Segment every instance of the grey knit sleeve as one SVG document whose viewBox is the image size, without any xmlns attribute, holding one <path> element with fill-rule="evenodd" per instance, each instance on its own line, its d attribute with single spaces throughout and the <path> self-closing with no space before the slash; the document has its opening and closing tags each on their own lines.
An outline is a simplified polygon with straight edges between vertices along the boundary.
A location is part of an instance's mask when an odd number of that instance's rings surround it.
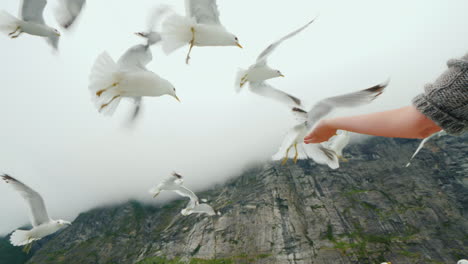
<svg viewBox="0 0 468 264">
<path fill-rule="evenodd" d="M 425 85 L 425 92 L 417 96 L 413 99 L 413 105 L 422 113 L 434 122 L 448 133 L 456 135 L 461 134 L 468 131 L 468 53 L 460 59 L 454 59 L 447 61 L 448 68 L 434 83 Z"/>
</svg>

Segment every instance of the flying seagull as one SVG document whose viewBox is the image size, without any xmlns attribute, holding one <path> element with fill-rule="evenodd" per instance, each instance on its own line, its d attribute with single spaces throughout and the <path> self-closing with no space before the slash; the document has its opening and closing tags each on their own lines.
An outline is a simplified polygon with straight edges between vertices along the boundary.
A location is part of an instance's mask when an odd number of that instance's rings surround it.
<svg viewBox="0 0 468 264">
<path fill-rule="evenodd" d="M 172 191 L 184 197 L 188 197 L 190 200 L 186 208 L 181 211 L 181 214 L 185 216 L 194 213 L 204 213 L 212 216 L 217 214 L 211 206 L 205 203 L 200 204 L 197 196 L 190 190 L 183 185 L 183 176 L 175 172 L 167 177 L 159 184 L 155 187 L 150 190 L 150 192 L 154 198 L 158 196 L 162 191 Z"/>
<path fill-rule="evenodd" d="M 238 72 L 236 80 L 236 87 L 238 92 L 247 82 L 256 82 L 254 83 L 262 82 L 266 80 L 278 77 L 285 77 L 279 70 L 271 68 L 267 64 L 268 57 L 272 54 L 281 43 L 290 38 L 296 35 L 305 29 L 311 24 L 313 23 L 315 19 L 313 19 L 305 25 L 298 29 L 288 34 L 277 41 L 271 44 L 264 50 L 261 53 L 257 58 L 256 62 L 247 69 L 248 70 L 240 69 Z"/>
<path fill-rule="evenodd" d="M 18 37 L 23 33 L 27 33 L 31 35 L 39 36 L 47 38 L 48 43 L 55 49 L 58 49 L 58 43 L 60 35 L 59 31 L 45 24 L 43 16 L 43 12 L 47 3 L 47 0 L 22 0 L 19 9 L 19 19 L 4 11 L 0 11 L 0 31 L 5 33 L 13 39 Z"/>
<path fill-rule="evenodd" d="M 6 174 L 1 176 L 4 181 L 9 184 L 24 198 L 28 205 L 30 210 L 30 218 L 33 228 L 30 230 L 18 230 L 14 231 L 10 238 L 11 245 L 20 246 L 28 245 L 23 249 L 28 253 L 32 246 L 32 242 L 39 240 L 44 237 L 54 233 L 63 228 L 72 224 L 70 222 L 63 220 L 52 220 L 48 215 L 43 198 L 35 191 L 26 185 L 14 178 Z"/>
<path fill-rule="evenodd" d="M 185 45 L 189 44 L 189 50 L 186 59 L 186 63 L 189 63 L 191 51 L 194 46 L 237 46 L 242 48 L 236 36 L 226 30 L 219 20 L 219 13 L 216 0 L 185 0 L 186 16 L 184 17 L 174 13 L 165 19 L 162 24 L 162 36 L 163 38 L 162 47 L 165 53 L 169 54 Z"/>
<path fill-rule="evenodd" d="M 293 127 L 283 141 L 279 151 L 272 157 L 275 161 L 283 154 L 283 165 L 287 162 L 291 148 L 295 148 L 294 161 L 295 163 L 299 157 L 298 145 L 303 145 L 303 140 L 307 133 L 312 130 L 319 121 L 324 118 L 337 108 L 348 108 L 355 107 L 370 103 L 380 95 L 388 84 L 388 80 L 387 82 L 359 91 L 342 95 L 326 98 L 316 103 L 308 112 L 299 108 L 293 108 L 292 111 L 301 122 Z M 325 164 L 334 169 L 338 168 L 339 166 L 337 155 L 334 151 L 324 146 L 324 144 L 308 144 L 303 146 L 311 159 L 320 164 Z"/>
<path fill-rule="evenodd" d="M 56 9 L 55 10 L 55 16 L 57 21 L 62 28 L 67 29 L 68 29 L 73 25 L 77 18 L 80 14 L 86 2 L 86 0 L 58 0 L 58 4 Z"/>
<path fill-rule="evenodd" d="M 138 70 L 130 71 L 122 70 L 116 62 L 111 58 L 107 52 L 103 52 L 96 60 L 91 71 L 89 89 L 92 94 L 92 98 L 98 109 L 98 111 L 108 115 L 112 115 L 123 97 L 127 97 L 131 98 L 147 96 L 158 97 L 167 94 L 179 101 L 174 86 L 168 81 L 160 77 L 156 74 L 150 71 Z"/>
</svg>

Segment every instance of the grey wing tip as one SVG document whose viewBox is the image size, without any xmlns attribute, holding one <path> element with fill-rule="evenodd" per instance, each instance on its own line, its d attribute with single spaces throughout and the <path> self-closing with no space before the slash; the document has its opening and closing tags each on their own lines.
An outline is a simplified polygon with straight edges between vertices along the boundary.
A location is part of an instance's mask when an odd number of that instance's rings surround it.
<svg viewBox="0 0 468 264">
<path fill-rule="evenodd" d="M 332 150 L 322 146 L 321 145 L 319 149 L 326 155 L 326 156 L 329 160 L 333 160 L 336 155 L 337 157 L 337 154 Z"/>
<path fill-rule="evenodd" d="M 364 90 L 364 91 L 372 93 L 377 95 L 374 96 L 376 97 L 382 94 L 384 90 L 388 85 L 390 81 L 390 79 L 388 79 L 388 80 L 380 84 L 374 86 L 370 88 Z"/>
<path fill-rule="evenodd" d="M 308 113 L 306 111 L 302 109 L 297 107 L 293 107 L 292 110 L 293 112 L 304 113 Z"/>
<path fill-rule="evenodd" d="M 178 174 L 177 172 L 173 172 L 172 176 L 177 177 L 175 178 L 182 179 L 183 178 L 182 175 Z"/>
<path fill-rule="evenodd" d="M 4 181 L 8 183 L 8 181 L 18 181 L 12 177 L 11 176 L 7 174 L 4 174 L 1 176 Z"/>
<path fill-rule="evenodd" d="M 303 105 L 302 104 L 301 100 L 296 97 L 289 95 L 288 96 L 293 102 L 299 106 Z"/>
</svg>

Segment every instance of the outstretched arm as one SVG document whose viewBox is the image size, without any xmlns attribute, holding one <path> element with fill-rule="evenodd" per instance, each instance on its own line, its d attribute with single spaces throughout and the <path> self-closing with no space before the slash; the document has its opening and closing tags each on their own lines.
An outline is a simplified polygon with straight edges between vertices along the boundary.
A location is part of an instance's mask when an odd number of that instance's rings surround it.
<svg viewBox="0 0 468 264">
<path fill-rule="evenodd" d="M 304 141 L 306 144 L 323 142 L 328 140 L 335 135 L 337 130 L 343 130 L 370 135 L 388 137 L 411 138 L 424 138 L 442 129 L 431 120 L 421 113 L 413 106 L 407 106 L 402 108 L 381 112 L 362 115 L 349 117 L 341 117 L 322 120 L 314 129 L 310 134 L 305 137 Z"/>
</svg>

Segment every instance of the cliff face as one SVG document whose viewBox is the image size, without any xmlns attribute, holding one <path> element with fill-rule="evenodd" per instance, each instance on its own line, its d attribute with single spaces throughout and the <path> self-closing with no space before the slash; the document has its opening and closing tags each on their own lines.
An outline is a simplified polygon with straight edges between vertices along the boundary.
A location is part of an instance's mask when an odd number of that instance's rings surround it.
<svg viewBox="0 0 468 264">
<path fill-rule="evenodd" d="M 133 202 L 110 208 L 96 209 L 80 215 L 71 226 L 51 239 L 35 253 L 28 263 L 40 264 L 63 263 L 97 263 L 101 264 L 120 263 L 269 263 L 323 264 L 356 263 L 379 263 L 383 261 L 398 263 L 454 263 L 468 253 L 468 149 L 467 138 L 443 137 L 429 142 L 409 168 L 404 167 L 420 141 L 374 138 L 358 145 L 353 145 L 345 149 L 345 156 L 350 162 L 343 162 L 339 170 L 334 171 L 307 161 L 281 166 L 277 163 L 250 170 L 224 185 L 199 194 L 201 198 L 207 198 L 214 207 L 222 212 L 222 216 L 210 217 L 193 215 L 184 218 L 179 212 L 186 204 L 186 200 L 176 200 L 160 208 Z"/>
</svg>

